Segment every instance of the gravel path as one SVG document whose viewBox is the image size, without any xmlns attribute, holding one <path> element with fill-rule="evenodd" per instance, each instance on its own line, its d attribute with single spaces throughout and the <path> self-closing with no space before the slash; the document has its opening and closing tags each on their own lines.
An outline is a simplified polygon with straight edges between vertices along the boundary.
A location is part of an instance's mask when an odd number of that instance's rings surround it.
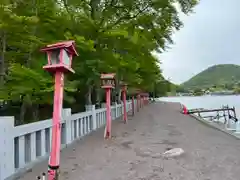
<svg viewBox="0 0 240 180">
<path fill-rule="evenodd" d="M 134 118 L 130 118 L 128 124 L 123 124 L 121 120 L 113 122 L 113 136 L 112 140 L 103 140 L 103 128 L 64 150 L 61 155 L 61 180 L 240 180 L 240 141 L 222 132 L 207 126 L 192 118 L 179 113 L 179 104 L 173 103 L 156 103 L 143 108 Z M 172 148 L 177 147 L 183 148 L 186 153 L 182 156 L 174 159 L 164 159 L 155 155 L 163 152 L 168 148 Z M 43 162 L 35 167 L 23 177 L 19 178 L 22 180 L 32 180 L 47 167 L 47 162 Z"/>
</svg>

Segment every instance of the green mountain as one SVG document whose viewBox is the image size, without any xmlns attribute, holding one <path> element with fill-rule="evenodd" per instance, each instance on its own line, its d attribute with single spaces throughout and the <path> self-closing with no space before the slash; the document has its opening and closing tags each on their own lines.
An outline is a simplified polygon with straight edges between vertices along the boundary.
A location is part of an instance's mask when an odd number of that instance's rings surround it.
<svg viewBox="0 0 240 180">
<path fill-rule="evenodd" d="M 229 64 L 222 64 L 218 65 L 215 65 L 211 67 L 210 67 L 196 75 L 187 81 L 180 85 L 186 89 L 192 89 L 201 88 L 201 89 L 205 88 L 218 87 L 222 87 L 226 89 L 230 89 L 237 84 L 239 85 L 240 79 L 240 67 L 239 65 Z M 229 87 L 230 85 L 230 88 L 226 88 Z"/>
</svg>

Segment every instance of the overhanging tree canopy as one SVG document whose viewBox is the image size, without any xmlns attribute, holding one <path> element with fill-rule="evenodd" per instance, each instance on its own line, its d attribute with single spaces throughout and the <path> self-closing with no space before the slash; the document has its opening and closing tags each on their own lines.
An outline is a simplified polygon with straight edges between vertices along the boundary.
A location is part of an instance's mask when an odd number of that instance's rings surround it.
<svg viewBox="0 0 240 180">
<path fill-rule="evenodd" d="M 119 81 L 123 80 L 130 85 L 130 88 L 138 88 L 144 91 L 153 91 L 155 87 L 153 84 L 158 82 L 163 79 L 158 61 L 152 54 L 152 51 L 162 52 L 172 42 L 171 37 L 172 33 L 180 28 L 182 24 L 179 18 L 179 13 L 176 8 L 178 5 L 183 13 L 189 13 L 198 2 L 197 0 L 87 0 L 21 0 L 17 1 L 9 0 L 4 0 L 0 2 L 0 41 L 1 45 L 0 54 L 0 99 L 14 103 L 18 103 L 21 107 L 21 113 L 20 120 L 24 120 L 26 109 L 31 108 L 34 113 L 38 112 L 40 105 L 52 104 L 52 94 L 53 90 L 52 77 L 41 69 L 46 61 L 46 57 L 39 52 L 40 47 L 60 40 L 71 39 L 76 41 L 78 51 L 80 56 L 74 59 L 73 66 L 76 73 L 68 76 L 67 84 L 65 88 L 65 100 L 71 103 L 80 104 L 85 96 L 85 102 L 89 104 L 93 101 L 101 99 L 100 78 L 99 80 L 100 73 L 107 72 L 113 72 L 117 74 L 117 87 L 115 92 L 119 95 Z"/>
</svg>

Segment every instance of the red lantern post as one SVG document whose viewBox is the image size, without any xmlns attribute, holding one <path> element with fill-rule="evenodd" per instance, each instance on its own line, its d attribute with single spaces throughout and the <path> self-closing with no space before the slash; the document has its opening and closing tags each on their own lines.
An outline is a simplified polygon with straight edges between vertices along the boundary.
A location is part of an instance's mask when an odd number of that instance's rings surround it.
<svg viewBox="0 0 240 180">
<path fill-rule="evenodd" d="M 144 94 L 143 99 L 144 106 L 146 106 L 146 94 Z"/>
<path fill-rule="evenodd" d="M 144 105 L 145 97 L 145 93 L 142 93 L 142 105 L 144 108 L 145 103 Z"/>
<path fill-rule="evenodd" d="M 111 138 L 111 107 L 111 89 L 114 88 L 115 84 L 115 74 L 111 73 L 113 74 L 101 74 L 101 76 L 102 88 L 106 90 L 106 120 L 106 124 L 105 128 L 104 137 L 106 139 Z"/>
<path fill-rule="evenodd" d="M 147 93 L 144 93 L 143 95 L 143 99 L 144 105 L 147 105 Z"/>
<path fill-rule="evenodd" d="M 134 116 L 135 112 L 135 105 L 134 96 L 132 96 L 132 116 Z"/>
<path fill-rule="evenodd" d="M 142 99 L 141 97 L 142 101 L 142 107 L 144 107 L 144 94 L 141 95 Z"/>
<path fill-rule="evenodd" d="M 145 95 L 143 92 L 142 94 L 142 107 L 144 107 L 145 103 L 144 105 Z"/>
<path fill-rule="evenodd" d="M 139 95 L 140 101 L 139 99 L 140 103 L 140 108 L 142 108 L 142 93 L 140 93 Z"/>
<path fill-rule="evenodd" d="M 120 84 L 122 88 L 122 97 L 123 105 L 123 109 L 124 113 L 123 111 L 123 117 L 124 123 L 127 123 L 127 117 L 126 102 L 126 98 L 127 84 L 122 82 Z"/>
<path fill-rule="evenodd" d="M 136 90 L 137 94 L 137 111 L 139 111 L 141 105 L 140 102 L 141 97 L 140 96 L 140 90 L 138 89 Z"/>
<path fill-rule="evenodd" d="M 147 106 L 149 103 L 149 93 L 147 93 L 146 102 Z"/>
<path fill-rule="evenodd" d="M 72 57 L 78 55 L 75 48 L 75 41 L 65 41 L 54 44 L 48 45 L 40 51 L 47 53 L 48 60 L 48 64 L 46 66 L 42 67 L 47 71 L 54 74 L 55 76 L 54 102 L 53 104 L 54 108 L 53 107 L 52 130 L 51 151 L 50 155 L 48 168 L 48 180 L 58 180 L 58 174 L 60 162 L 60 155 L 61 133 L 61 116 L 63 99 L 64 79 L 64 73 L 69 72 L 75 73 L 73 72 L 75 71 L 71 68 L 72 64 Z"/>
<path fill-rule="evenodd" d="M 139 112 L 140 103 L 139 100 L 140 98 L 138 93 L 137 96 L 137 112 Z"/>
</svg>

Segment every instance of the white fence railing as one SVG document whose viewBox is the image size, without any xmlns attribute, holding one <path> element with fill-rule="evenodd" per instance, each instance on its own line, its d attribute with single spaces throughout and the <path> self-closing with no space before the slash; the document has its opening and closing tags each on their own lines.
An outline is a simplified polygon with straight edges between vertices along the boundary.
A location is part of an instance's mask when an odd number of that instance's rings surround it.
<svg viewBox="0 0 240 180">
<path fill-rule="evenodd" d="M 32 166 L 37 162 L 44 158 L 48 157 L 51 147 L 51 142 L 52 120 L 50 119 L 29 124 L 14 127 L 14 117 L 7 117 L 0 117 L 0 146 L 1 144 L 0 153 L 0 180 L 3 180 L 19 172 L 24 171 Z M 106 121 L 106 108 L 96 109 L 94 104 L 88 108 L 88 111 L 74 114 L 71 114 L 71 109 L 63 109 L 62 113 L 61 140 L 61 144 L 62 148 L 80 138 L 105 125 Z M 111 114 L 113 121 L 119 117 L 123 115 L 123 104 L 117 104 L 111 107 Z M 132 109 L 132 105 L 131 101 L 127 101 L 127 112 Z M 137 103 L 133 103 L 136 105 Z"/>
</svg>

